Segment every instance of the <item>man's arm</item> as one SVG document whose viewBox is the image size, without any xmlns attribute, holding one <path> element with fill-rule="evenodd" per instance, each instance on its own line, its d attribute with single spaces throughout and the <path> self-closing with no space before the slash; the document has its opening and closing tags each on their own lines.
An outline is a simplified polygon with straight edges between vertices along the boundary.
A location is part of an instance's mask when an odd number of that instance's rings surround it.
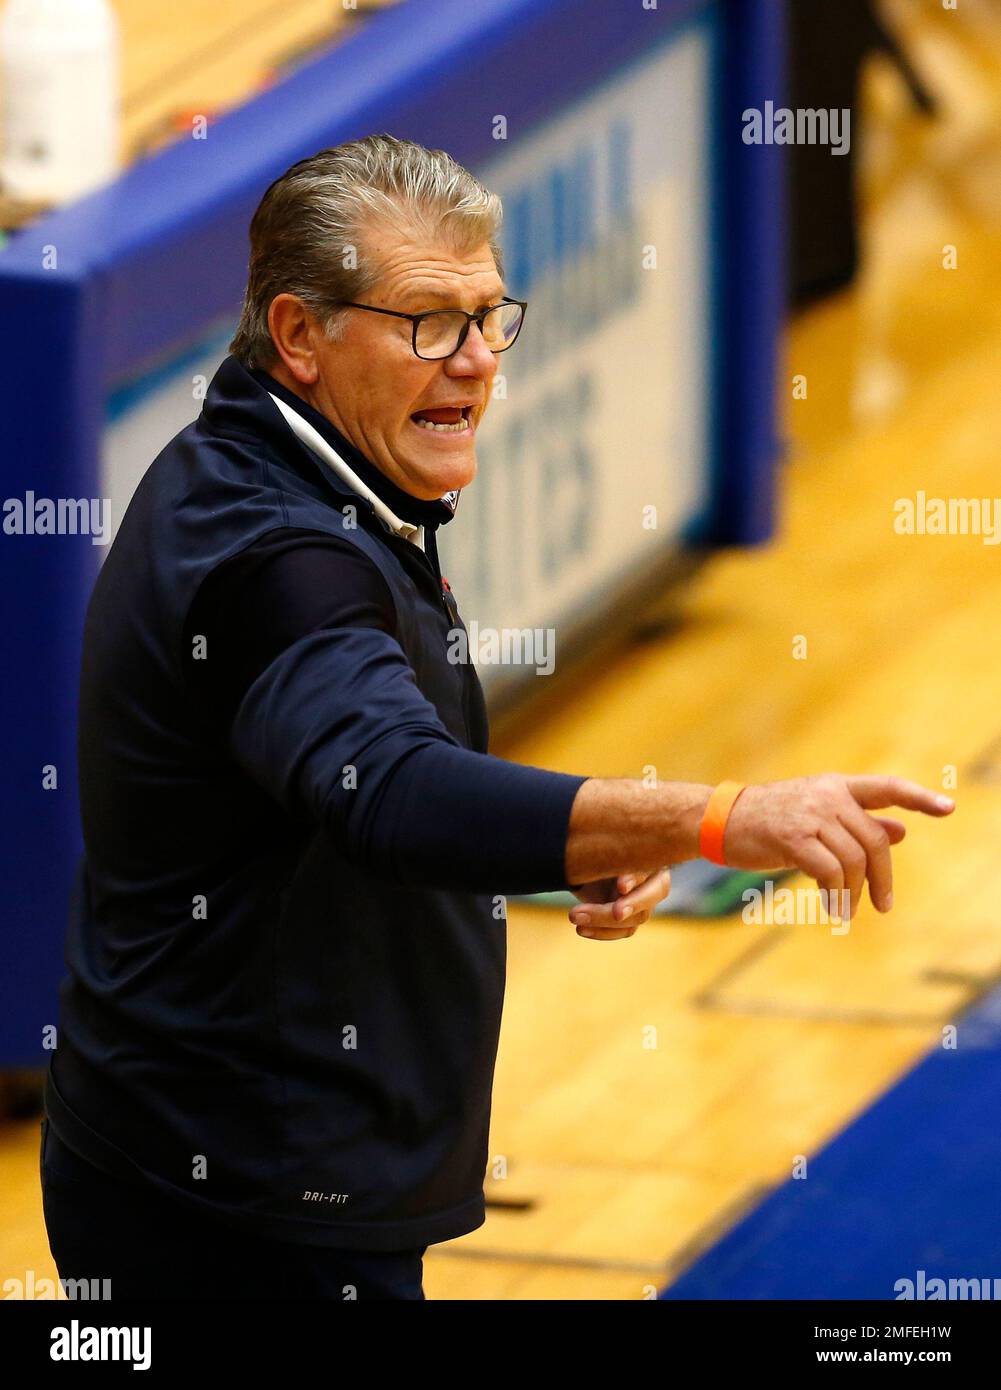
<svg viewBox="0 0 1001 1390">
<path fill-rule="evenodd" d="M 630 867 L 678 864 L 698 856 L 698 826 L 713 788 L 705 784 L 658 782 L 652 785 L 636 779 L 590 778 L 581 786 L 572 809 L 566 853 L 566 869 L 569 883 L 579 884 L 618 875 Z"/>
<path fill-rule="evenodd" d="M 193 610 L 194 630 L 207 634 L 213 703 L 229 730 L 228 743 L 238 762 L 290 812 L 329 827 L 346 852 L 402 883 L 501 893 L 529 893 L 651 871 L 698 856 L 698 826 L 712 789 L 707 785 L 574 776 L 514 763 L 460 747 L 418 688 L 396 635 L 392 599 L 377 567 L 348 543 L 313 534 L 303 545 L 291 532 L 264 540 L 259 558 L 245 553 L 209 584 Z M 853 915 L 867 877 L 876 908 L 888 911 L 891 886 L 890 847 L 906 833 L 900 822 L 866 813 L 893 805 L 942 817 L 954 803 L 902 778 L 828 775 L 750 786 L 736 802 L 727 825 L 723 848 L 729 865 L 749 869 L 801 868 L 829 891 L 848 892 Z"/>
<path fill-rule="evenodd" d="M 423 886 L 501 893 L 533 892 L 565 887 L 564 853 L 571 805 L 585 778 L 514 763 L 461 747 L 421 692 L 398 640 L 393 599 L 378 567 L 347 539 L 281 527 L 213 571 L 195 599 L 187 626 L 190 650 L 197 635 L 208 659 L 189 663 L 190 688 L 197 705 L 239 765 L 296 820 L 326 827 L 343 853 L 402 886 Z"/>
<path fill-rule="evenodd" d="M 830 893 L 848 893 L 849 916 L 855 916 L 866 879 L 874 906 L 885 912 L 892 906 L 891 846 L 903 838 L 906 828 L 895 819 L 869 815 L 872 810 L 899 807 L 942 818 L 955 808 L 951 799 L 894 776 L 849 776 L 830 774 L 748 786 L 735 803 L 726 825 L 724 852 L 728 866 L 762 871 L 800 868 Z M 589 779 L 579 790 L 571 813 L 565 866 L 570 883 L 579 883 L 622 873 L 628 866 L 680 863 L 698 856 L 698 826 L 713 788 L 699 784 L 658 782 L 652 785 L 630 779 Z"/>
</svg>

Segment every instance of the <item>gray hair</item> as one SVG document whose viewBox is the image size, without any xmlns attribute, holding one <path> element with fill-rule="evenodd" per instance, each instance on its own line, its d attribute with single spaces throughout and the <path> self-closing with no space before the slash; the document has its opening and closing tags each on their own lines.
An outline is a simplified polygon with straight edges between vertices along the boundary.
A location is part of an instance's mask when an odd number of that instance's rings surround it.
<svg viewBox="0 0 1001 1390">
<path fill-rule="evenodd" d="M 292 166 L 267 189 L 251 221 L 249 275 L 240 323 L 229 350 L 248 368 L 268 368 L 279 358 L 267 326 L 271 301 L 282 292 L 298 295 L 332 341 L 343 329 L 344 309 L 337 309 L 338 301 L 360 299 L 380 280 L 381 266 L 364 253 L 364 227 L 374 221 L 444 241 L 458 252 L 488 242 L 499 273 L 503 278 L 502 255 L 495 235 L 503 218 L 501 200 L 443 150 L 434 150 L 383 133 L 328 148 Z"/>
</svg>

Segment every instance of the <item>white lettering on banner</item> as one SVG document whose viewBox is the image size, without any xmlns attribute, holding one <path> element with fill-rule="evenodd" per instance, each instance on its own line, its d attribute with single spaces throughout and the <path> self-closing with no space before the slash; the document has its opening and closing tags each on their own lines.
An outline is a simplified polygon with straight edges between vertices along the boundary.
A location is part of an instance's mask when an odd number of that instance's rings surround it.
<svg viewBox="0 0 1001 1390">
<path fill-rule="evenodd" d="M 506 394 L 491 403 L 477 444 L 478 476 L 463 492 L 461 518 L 438 536 L 442 560 L 466 621 L 477 620 L 481 631 L 555 628 L 597 607 L 620 578 L 647 565 L 702 511 L 709 493 L 710 133 L 710 45 L 708 31 L 699 26 L 620 74 L 597 93 L 475 172 L 504 199 L 503 246 L 508 292 L 529 302 L 525 327 L 515 347 L 501 359 Z M 641 524 L 650 506 L 657 508 L 657 529 Z M 480 672 L 487 688 L 500 662 Z"/>
</svg>

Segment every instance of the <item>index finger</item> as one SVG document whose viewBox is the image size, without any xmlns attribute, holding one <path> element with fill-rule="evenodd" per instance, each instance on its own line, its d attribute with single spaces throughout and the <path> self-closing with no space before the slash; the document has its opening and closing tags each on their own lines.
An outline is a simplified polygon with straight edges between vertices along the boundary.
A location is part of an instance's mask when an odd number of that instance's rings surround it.
<svg viewBox="0 0 1001 1390">
<path fill-rule="evenodd" d="M 846 778 L 848 789 L 855 800 L 866 810 L 898 807 L 940 817 L 950 813 L 955 809 L 955 802 L 949 797 L 913 782 L 898 777 L 871 775 Z"/>
</svg>

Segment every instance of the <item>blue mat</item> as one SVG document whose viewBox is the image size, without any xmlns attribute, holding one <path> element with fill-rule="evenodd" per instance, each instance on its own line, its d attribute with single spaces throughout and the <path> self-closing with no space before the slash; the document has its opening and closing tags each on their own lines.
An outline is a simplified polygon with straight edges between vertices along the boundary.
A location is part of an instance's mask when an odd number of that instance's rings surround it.
<svg viewBox="0 0 1001 1390">
<path fill-rule="evenodd" d="M 1001 1280 L 1001 990 L 994 991 L 958 1020 L 955 1051 L 939 1047 L 809 1162 L 807 1179 L 789 1180 L 659 1296 L 663 1299 L 842 1299 L 895 1300 L 908 1291 L 903 1279 L 930 1296 L 937 1290 L 931 1279 Z M 992 1284 L 982 1285 L 982 1296 L 991 1297 Z"/>
</svg>

